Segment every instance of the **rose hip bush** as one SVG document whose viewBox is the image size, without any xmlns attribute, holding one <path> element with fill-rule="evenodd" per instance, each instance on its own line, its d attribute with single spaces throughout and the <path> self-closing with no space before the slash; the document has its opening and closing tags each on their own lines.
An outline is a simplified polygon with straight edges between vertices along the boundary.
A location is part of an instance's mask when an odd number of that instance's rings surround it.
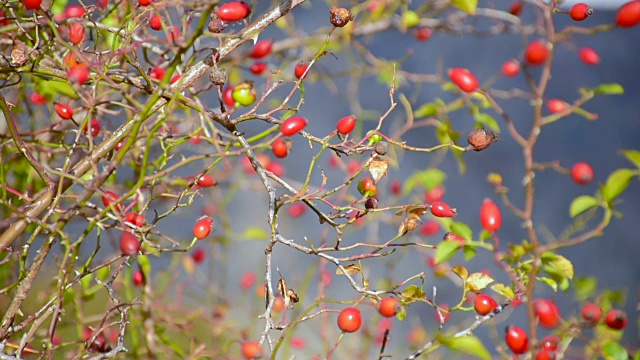
<svg viewBox="0 0 640 360">
<path fill-rule="evenodd" d="M 620 149 L 630 166 L 596 176 L 588 159 L 543 162 L 535 157 L 539 137 L 575 114 L 593 122 L 600 117 L 586 109 L 593 98 L 624 94 L 623 86 L 612 82 L 581 87 L 561 100 L 548 95 L 556 50 L 575 49 L 575 63 L 599 66 L 603 54 L 571 44 L 576 39 L 607 31 L 633 31 L 640 20 L 640 0 L 623 4 L 610 25 L 588 25 L 599 14 L 586 4 L 560 10 L 556 1 L 496 5 L 472 0 L 428 1 L 417 4 L 383 0 L 313 3 L 309 0 L 265 1 L 112 1 L 80 2 L 23 0 L 3 3 L 0 15 L 2 142 L 0 173 L 0 358 L 99 358 L 367 358 L 470 357 L 483 358 L 640 357 L 622 338 L 633 317 L 623 311 L 624 293 L 598 288 L 590 277 L 578 278 L 564 248 L 579 247 L 604 235 L 629 184 L 640 175 L 640 151 Z M 391 31 L 401 36 L 409 47 L 449 34 L 498 40 L 505 33 L 527 39 L 510 56 L 495 60 L 495 78 L 453 62 L 433 74 L 405 67 L 403 61 L 384 59 L 371 50 L 371 40 Z M 570 203 L 553 205 L 559 213 L 570 215 L 569 231 L 551 235 L 536 219 L 538 178 L 564 176 L 585 192 Z M 464 173 L 476 152 L 499 154 L 505 139 L 520 146 L 524 173 L 488 173 L 482 180 Z M 455 162 L 469 189 L 485 179 L 493 189 L 482 204 L 452 202 L 448 197 L 446 163 Z M 332 92 L 348 102 L 350 111 L 334 118 L 307 110 L 315 101 L 313 89 Z M 384 103 L 361 98 L 359 88 L 369 77 L 379 82 Z M 424 101 L 411 94 L 424 85 L 437 85 L 441 94 Z M 502 239 L 505 224 L 516 221 L 523 224 L 517 238 Z M 517 89 L 503 89 L 494 79 L 501 77 L 527 80 Z M 325 20 L 310 32 L 302 31 L 302 15 Z M 576 296 L 578 309 L 562 309 L 555 300 Z M 523 197 L 512 196 L 507 185 L 522 178 Z M 506 110 L 505 104 L 524 99 L 528 102 L 517 114 Z M 420 157 L 421 169 L 413 168 L 403 159 L 409 155 Z M 484 328 L 499 329 L 499 336 L 476 336 Z M 461 214 L 473 214 L 480 224 L 456 220 Z M 560 17 L 576 22 L 569 26 L 556 26 Z M 535 23 L 519 18 L 527 12 L 535 14 Z M 493 272 L 476 266 L 480 263 L 493 266 Z M 512 320 L 518 312 L 527 322 Z M 417 258 L 422 267 L 408 265 Z"/>
</svg>

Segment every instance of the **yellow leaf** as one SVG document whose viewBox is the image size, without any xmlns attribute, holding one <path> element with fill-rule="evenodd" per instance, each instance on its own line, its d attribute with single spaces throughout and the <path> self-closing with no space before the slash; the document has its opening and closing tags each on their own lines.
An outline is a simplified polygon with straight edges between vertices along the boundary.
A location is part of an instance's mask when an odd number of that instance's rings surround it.
<svg viewBox="0 0 640 360">
<path fill-rule="evenodd" d="M 377 183 L 383 176 L 387 174 L 388 164 L 389 163 L 385 160 L 372 160 L 369 164 L 369 171 L 371 174 L 375 183 Z"/>
<path fill-rule="evenodd" d="M 344 266 L 345 269 L 347 274 L 352 275 L 356 274 L 361 271 L 361 267 L 359 265 L 355 264 L 351 264 Z M 344 275 L 344 272 L 342 271 L 343 270 L 339 268 L 337 269 L 336 270 L 336 274 L 339 275 Z"/>
<path fill-rule="evenodd" d="M 469 276 L 466 283 L 467 289 L 473 292 L 478 292 L 482 290 L 488 286 L 488 285 L 494 281 L 488 274 L 477 272 L 470 275 Z"/>
</svg>

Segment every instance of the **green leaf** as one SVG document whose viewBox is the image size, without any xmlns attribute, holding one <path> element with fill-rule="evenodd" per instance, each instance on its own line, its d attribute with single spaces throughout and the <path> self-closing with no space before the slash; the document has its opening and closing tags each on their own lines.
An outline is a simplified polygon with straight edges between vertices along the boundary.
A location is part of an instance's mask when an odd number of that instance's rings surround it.
<svg viewBox="0 0 640 360">
<path fill-rule="evenodd" d="M 478 4 L 478 0 L 452 0 L 452 4 L 457 7 L 463 11 L 464 11 L 471 14 L 475 14 Z"/>
<path fill-rule="evenodd" d="M 422 171 L 418 171 L 413 174 L 405 181 L 403 191 L 404 196 L 408 195 L 416 186 L 421 185 L 427 190 L 429 190 L 435 187 L 441 185 L 445 181 L 447 176 L 446 173 L 439 169 L 432 168 Z"/>
<path fill-rule="evenodd" d="M 495 132 L 499 133 L 500 132 L 500 128 L 498 123 L 494 118 L 489 115 L 485 113 L 479 113 L 474 115 L 474 117 L 478 123 L 482 124 L 485 127 L 487 127 Z"/>
<path fill-rule="evenodd" d="M 557 292 L 558 287 L 557 282 L 552 279 L 544 277 L 539 277 L 538 279 L 542 282 L 546 284 L 551 287 L 554 291 L 555 292 Z"/>
<path fill-rule="evenodd" d="M 106 280 L 110 274 L 110 270 L 108 266 L 106 266 L 102 268 L 98 270 L 98 271 L 96 274 L 97 278 L 102 281 L 106 281 Z"/>
<path fill-rule="evenodd" d="M 470 241 L 472 240 L 472 231 L 469 226 L 464 223 L 460 222 L 453 222 L 450 227 L 450 231 L 451 231 L 463 237 L 465 240 Z"/>
<path fill-rule="evenodd" d="M 598 201 L 594 197 L 586 195 L 578 197 L 571 202 L 569 213 L 572 218 L 598 205 Z"/>
<path fill-rule="evenodd" d="M 79 98 L 77 94 L 71 85 L 65 81 L 53 80 L 43 80 L 37 77 L 34 77 L 35 85 L 34 87 L 37 92 L 49 99 L 52 99 L 60 95 L 63 95 L 75 99 Z"/>
<path fill-rule="evenodd" d="M 147 255 L 139 255 L 137 258 L 139 265 L 141 269 L 145 275 L 151 274 L 151 265 Z"/>
<path fill-rule="evenodd" d="M 624 89 L 621 84 L 615 83 L 611 83 L 607 84 L 602 84 L 592 90 L 596 94 L 613 95 L 617 95 L 624 94 Z"/>
<path fill-rule="evenodd" d="M 264 229 L 256 227 L 249 227 L 244 231 L 243 238 L 246 240 L 268 240 L 269 238 L 269 234 Z"/>
<path fill-rule="evenodd" d="M 543 264 L 549 265 L 558 270 L 558 273 L 570 279 L 574 278 L 574 269 L 573 265 L 571 261 L 561 255 L 556 254 L 549 252 L 547 252 L 542 255 L 542 260 Z"/>
<path fill-rule="evenodd" d="M 638 172 L 630 169 L 619 169 L 610 174 L 602 190 L 605 199 L 608 203 L 613 200 L 623 192 L 628 186 L 630 182 L 632 177 L 637 175 Z"/>
<path fill-rule="evenodd" d="M 91 285 L 91 283 L 93 279 L 93 274 L 88 274 L 84 276 L 80 280 L 82 287 L 85 291 L 89 289 Z"/>
<path fill-rule="evenodd" d="M 463 252 L 465 260 L 465 261 L 469 261 L 475 257 L 477 253 L 477 250 L 472 246 L 464 246 L 463 248 Z"/>
<path fill-rule="evenodd" d="M 68 0 L 55 0 L 51 6 L 50 10 L 54 15 L 58 15 L 62 13 L 66 7 Z"/>
<path fill-rule="evenodd" d="M 424 299 L 426 296 L 425 292 L 419 287 L 415 285 L 409 285 L 402 293 L 402 298 L 401 302 L 404 306 L 405 305 L 409 304 L 415 301 L 411 299 Z"/>
<path fill-rule="evenodd" d="M 595 293 L 597 289 L 597 279 L 593 277 L 586 277 L 584 278 L 579 278 L 575 279 L 573 283 L 575 290 L 575 301 L 581 302 L 586 300 L 592 297 Z"/>
<path fill-rule="evenodd" d="M 438 112 L 440 108 L 437 104 L 433 103 L 428 103 L 423 105 L 414 112 L 414 116 L 417 118 L 424 117 L 432 117 L 438 114 Z"/>
<path fill-rule="evenodd" d="M 478 338 L 473 335 L 467 335 L 469 336 L 447 338 L 441 339 L 442 344 L 454 351 L 462 352 L 464 353 L 480 359 L 490 360 L 491 356 L 490 354 L 483 344 Z"/>
<path fill-rule="evenodd" d="M 636 166 L 640 169 L 640 151 L 634 150 L 624 150 L 620 152 L 630 161 Z"/>
<path fill-rule="evenodd" d="M 602 350 L 604 356 L 606 360 L 628 360 L 629 356 L 625 348 L 618 343 L 613 341 L 609 341 L 603 345 Z"/>
<path fill-rule="evenodd" d="M 504 296 L 509 299 L 514 299 L 515 295 L 514 290 L 510 287 L 508 287 L 501 283 L 498 283 L 491 286 L 491 289 L 495 292 Z"/>
<path fill-rule="evenodd" d="M 437 247 L 435 257 L 435 263 L 438 264 L 442 263 L 452 258 L 456 254 L 459 249 L 459 243 L 454 241 L 442 241 Z"/>
</svg>

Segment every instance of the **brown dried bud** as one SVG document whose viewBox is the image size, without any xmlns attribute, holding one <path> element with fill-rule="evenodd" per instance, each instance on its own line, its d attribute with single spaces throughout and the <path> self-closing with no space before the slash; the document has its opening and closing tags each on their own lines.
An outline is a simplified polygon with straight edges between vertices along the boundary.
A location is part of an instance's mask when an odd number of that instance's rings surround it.
<svg viewBox="0 0 640 360">
<path fill-rule="evenodd" d="M 388 149 L 388 143 L 384 141 L 380 141 L 376 143 L 374 147 L 374 151 L 379 155 L 384 155 L 387 153 Z"/>
<path fill-rule="evenodd" d="M 17 67 L 21 67 L 27 62 L 29 57 L 28 54 L 29 49 L 24 42 L 16 40 L 14 46 L 11 52 L 11 66 Z"/>
<path fill-rule="evenodd" d="M 216 85 L 221 86 L 225 84 L 227 80 L 227 76 L 226 72 L 222 69 L 218 68 L 211 68 L 209 72 L 209 77 L 211 82 Z"/>
<path fill-rule="evenodd" d="M 414 218 L 412 217 L 413 218 L 409 218 L 404 222 L 404 226 L 407 232 L 415 230 L 418 227 L 419 223 L 419 219 Z"/>
<path fill-rule="evenodd" d="M 378 208 L 378 201 L 376 198 L 370 197 L 372 198 L 368 198 L 365 203 L 365 207 L 367 210 L 376 209 Z"/>
<path fill-rule="evenodd" d="M 469 145 L 468 149 L 472 149 L 476 151 L 480 151 L 485 149 L 491 145 L 494 142 L 499 140 L 499 135 L 491 131 L 487 130 L 483 128 L 479 128 L 472 131 L 467 138 Z"/>
<path fill-rule="evenodd" d="M 444 234 L 443 241 L 454 241 L 460 243 L 459 248 L 462 248 L 466 242 L 466 240 L 464 238 L 457 234 L 453 232 L 448 232 Z"/>
<path fill-rule="evenodd" d="M 217 14 L 215 12 L 211 14 L 211 20 L 209 23 L 208 28 L 210 32 L 215 33 L 221 33 L 227 26 L 227 24 L 220 19 Z"/>
<path fill-rule="evenodd" d="M 330 11 L 330 22 L 336 27 L 343 27 L 349 23 L 353 18 L 352 13 L 348 9 L 344 8 L 340 8 L 336 6 L 333 6 Z"/>
</svg>

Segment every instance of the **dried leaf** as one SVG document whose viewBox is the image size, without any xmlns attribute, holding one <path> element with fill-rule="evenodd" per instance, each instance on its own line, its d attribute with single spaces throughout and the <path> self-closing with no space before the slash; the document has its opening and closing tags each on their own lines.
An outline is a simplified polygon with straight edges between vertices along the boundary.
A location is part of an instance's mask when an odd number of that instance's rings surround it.
<svg viewBox="0 0 640 360">
<path fill-rule="evenodd" d="M 357 264 L 351 264 L 344 266 L 344 270 L 345 269 L 347 274 L 349 275 L 353 275 L 356 274 L 361 271 L 361 267 Z M 339 268 L 337 269 L 336 270 L 336 274 L 339 275 L 344 275 L 344 272 L 342 271 L 343 270 Z"/>
<path fill-rule="evenodd" d="M 383 176 L 387 174 L 388 166 L 388 162 L 385 160 L 372 160 L 369 164 L 369 171 L 371 174 L 375 183 L 377 183 Z"/>
<path fill-rule="evenodd" d="M 475 292 L 479 292 L 485 288 L 494 281 L 489 275 L 479 272 L 470 274 L 468 278 L 466 284 L 469 291 Z"/>
</svg>

